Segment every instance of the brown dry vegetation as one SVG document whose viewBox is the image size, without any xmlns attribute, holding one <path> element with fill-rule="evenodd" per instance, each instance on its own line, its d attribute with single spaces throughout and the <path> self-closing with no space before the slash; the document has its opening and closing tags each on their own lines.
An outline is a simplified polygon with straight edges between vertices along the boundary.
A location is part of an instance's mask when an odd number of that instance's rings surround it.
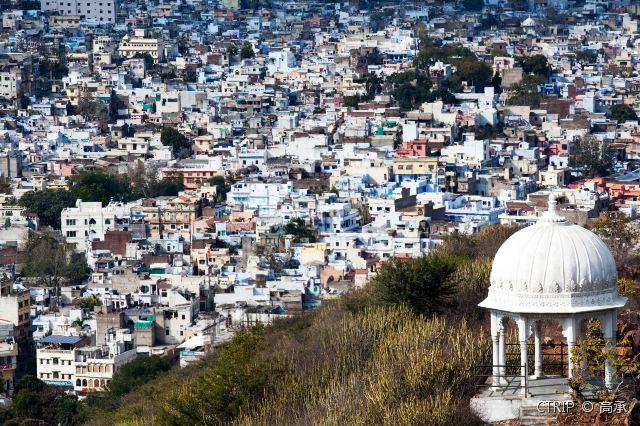
<svg viewBox="0 0 640 426">
<path fill-rule="evenodd" d="M 476 391 L 475 367 L 491 363 L 490 342 L 482 313 L 475 306 L 486 294 L 490 269 L 490 260 L 499 246 L 513 231 L 498 226 L 473 237 L 461 236 L 446 241 L 438 256 L 410 260 L 410 262 L 444 262 L 442 256 L 455 256 L 456 269 L 445 278 L 455 291 L 444 309 L 430 316 L 410 299 L 395 303 L 378 298 L 379 282 L 334 301 L 326 303 L 317 311 L 304 313 L 266 328 L 253 328 L 241 333 L 196 365 L 182 370 L 174 370 L 144 385 L 124 397 L 114 406 L 102 407 L 98 404 L 88 407 L 87 420 L 89 424 L 235 424 L 239 425 L 272 424 L 280 425 L 317 424 L 471 425 L 480 423 L 469 411 L 469 399 Z M 395 279 L 388 274 L 380 274 L 388 279 Z"/>
<path fill-rule="evenodd" d="M 475 391 L 473 375 L 475 365 L 488 363 L 490 355 L 490 341 L 484 333 L 478 334 L 463 320 L 453 323 L 444 319 L 420 317 L 404 307 L 370 307 L 352 314 L 341 303 L 331 303 L 315 312 L 271 328 L 246 331 L 196 368 L 173 372 L 144 386 L 126 397 L 120 409 L 113 413 L 95 412 L 91 422 L 131 424 L 214 424 L 230 422 L 238 424 L 442 424 L 473 424 L 475 420 L 468 411 L 468 399 Z"/>
</svg>

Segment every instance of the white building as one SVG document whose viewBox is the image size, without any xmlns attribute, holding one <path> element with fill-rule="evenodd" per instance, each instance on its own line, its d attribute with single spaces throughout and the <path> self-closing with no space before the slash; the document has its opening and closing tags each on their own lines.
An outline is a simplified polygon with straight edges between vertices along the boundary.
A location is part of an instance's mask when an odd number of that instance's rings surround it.
<svg viewBox="0 0 640 426">
<path fill-rule="evenodd" d="M 41 11 L 48 12 L 57 13 L 61 15 L 65 15 L 82 16 L 93 21 L 98 24 L 115 24 L 116 18 L 117 0 L 41 0 Z"/>
<path fill-rule="evenodd" d="M 317 215 L 315 225 L 320 232 L 335 233 L 354 231 L 358 226 L 357 217 L 358 219 L 358 214 L 356 210 L 351 208 L 350 203 L 321 203 L 317 209 Z"/>
<path fill-rule="evenodd" d="M 107 337 L 107 345 L 99 346 L 89 346 L 90 336 L 79 336 L 51 335 L 39 340 L 36 352 L 37 377 L 49 385 L 63 387 L 81 394 L 91 391 L 104 390 L 108 385 L 114 374 L 120 367 L 136 358 L 137 352 L 133 345 L 133 337 L 128 329 L 111 330 Z"/>
<path fill-rule="evenodd" d="M 245 183 L 235 183 L 227 195 L 227 202 L 232 205 L 241 205 L 246 209 L 258 210 L 261 215 L 271 216 L 277 214 L 281 205 L 286 197 L 290 195 L 292 191 L 292 182 L 282 183 L 271 183 L 255 182 Z"/>
<path fill-rule="evenodd" d="M 61 230 L 63 235 L 68 243 L 74 244 L 77 251 L 85 251 L 88 246 L 87 243 L 95 239 L 104 240 L 105 232 L 114 229 L 116 218 L 122 217 L 128 214 L 127 207 L 120 203 L 111 203 L 104 208 L 100 202 L 84 202 L 79 199 L 76 202 L 76 207 L 66 208 L 62 211 L 61 218 Z"/>
<path fill-rule="evenodd" d="M 162 38 L 158 37 L 150 37 L 146 29 L 136 29 L 133 36 L 125 35 L 122 39 L 119 46 L 119 51 L 120 55 L 126 58 L 132 58 L 138 54 L 150 54 L 155 63 L 164 61 L 164 42 Z"/>
</svg>

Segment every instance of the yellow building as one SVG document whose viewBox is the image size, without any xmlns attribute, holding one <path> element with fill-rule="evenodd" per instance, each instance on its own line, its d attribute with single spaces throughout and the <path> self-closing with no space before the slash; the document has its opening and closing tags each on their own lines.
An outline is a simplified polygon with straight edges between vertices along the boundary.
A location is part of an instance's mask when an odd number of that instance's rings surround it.
<svg viewBox="0 0 640 426">
<path fill-rule="evenodd" d="M 397 183 L 407 179 L 414 179 L 422 177 L 428 177 L 431 182 L 436 182 L 436 178 L 438 170 L 438 157 L 401 157 L 393 159 L 393 172 Z"/>
</svg>

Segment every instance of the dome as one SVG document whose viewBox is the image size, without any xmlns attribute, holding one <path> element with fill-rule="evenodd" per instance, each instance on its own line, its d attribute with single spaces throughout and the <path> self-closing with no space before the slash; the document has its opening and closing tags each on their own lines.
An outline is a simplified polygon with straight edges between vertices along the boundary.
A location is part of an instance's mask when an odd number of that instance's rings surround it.
<svg viewBox="0 0 640 426">
<path fill-rule="evenodd" d="M 549 210 L 533 225 L 520 230 L 507 239 L 497 252 L 493 262 L 490 278 L 489 296 L 480 304 L 481 307 L 519 313 L 572 313 L 596 311 L 624 306 L 626 298 L 618 296 L 616 288 L 617 270 L 613 256 L 603 241 L 592 232 L 582 227 L 571 223 L 557 214 L 555 198 L 551 195 L 549 201 Z"/>
</svg>

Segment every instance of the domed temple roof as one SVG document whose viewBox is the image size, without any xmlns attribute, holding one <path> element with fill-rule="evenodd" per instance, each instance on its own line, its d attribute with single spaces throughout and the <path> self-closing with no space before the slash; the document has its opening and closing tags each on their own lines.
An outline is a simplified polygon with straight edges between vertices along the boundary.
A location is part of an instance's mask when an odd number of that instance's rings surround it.
<svg viewBox="0 0 640 426">
<path fill-rule="evenodd" d="M 590 231 L 582 227 L 571 223 L 557 214 L 555 198 L 551 194 L 549 202 L 549 210 L 533 225 L 520 230 L 507 239 L 497 252 L 493 262 L 488 296 L 479 306 L 508 312 L 529 313 L 572 313 L 596 311 L 624 306 L 626 298 L 618 296 L 616 289 L 617 273 L 616 264 L 608 248 L 600 238 Z"/>
</svg>

